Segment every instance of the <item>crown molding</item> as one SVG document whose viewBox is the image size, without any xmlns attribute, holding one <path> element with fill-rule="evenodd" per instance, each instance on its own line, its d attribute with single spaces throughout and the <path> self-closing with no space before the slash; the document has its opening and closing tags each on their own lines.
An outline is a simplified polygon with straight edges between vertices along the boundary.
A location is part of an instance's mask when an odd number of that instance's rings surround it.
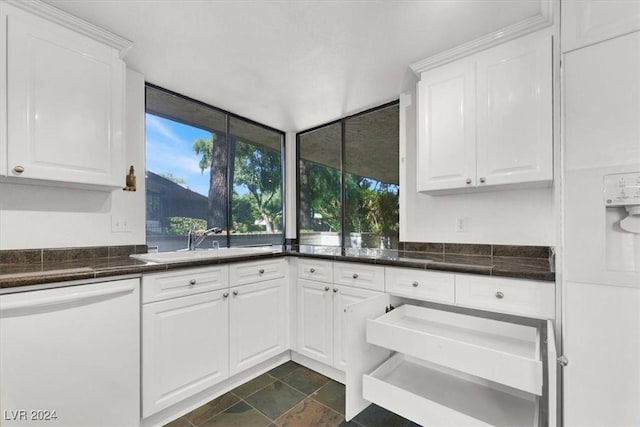
<svg viewBox="0 0 640 427">
<path fill-rule="evenodd" d="M 492 47 L 525 35 L 548 27 L 554 24 L 553 7 L 553 0 L 540 0 L 540 13 L 533 17 L 524 20 L 463 44 L 411 64 L 410 67 L 415 74 L 419 76 L 423 72 Z"/>
<path fill-rule="evenodd" d="M 26 11 L 93 39 L 118 50 L 120 58 L 123 58 L 133 45 L 132 42 L 126 39 L 76 17 L 53 6 L 38 0 L 1 0 L 5 3 Z"/>
</svg>

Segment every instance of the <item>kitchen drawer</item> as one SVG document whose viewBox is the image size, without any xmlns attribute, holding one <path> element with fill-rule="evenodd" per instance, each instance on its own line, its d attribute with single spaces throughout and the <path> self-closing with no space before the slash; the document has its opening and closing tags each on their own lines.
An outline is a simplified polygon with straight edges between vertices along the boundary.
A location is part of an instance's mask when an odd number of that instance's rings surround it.
<svg viewBox="0 0 640 427">
<path fill-rule="evenodd" d="M 333 278 L 333 263 L 330 261 L 326 261 L 311 259 L 297 258 L 297 277 L 302 279 L 313 280 L 322 282 L 331 283 Z"/>
<path fill-rule="evenodd" d="M 453 304 L 455 299 L 455 293 L 454 274 L 448 273 L 431 272 L 416 269 L 404 268 L 391 268 L 387 267 L 385 270 L 385 288 L 386 292 L 394 295 L 416 299 Z"/>
<path fill-rule="evenodd" d="M 337 284 L 375 290 L 384 292 L 384 267 L 354 263 L 340 262 L 335 262 L 333 266 L 333 282 Z"/>
<path fill-rule="evenodd" d="M 216 266 L 212 267 L 176 270 L 171 272 L 148 274 L 144 274 L 142 280 L 142 302 L 146 303 L 201 293 L 228 287 L 228 266 Z"/>
<path fill-rule="evenodd" d="M 265 260 L 239 263 L 230 265 L 229 269 L 230 286 L 236 286 L 285 277 L 286 271 L 286 260 L 282 258 L 274 260 Z"/>
<path fill-rule="evenodd" d="M 421 425 L 454 426 L 537 426 L 540 401 L 539 397 L 516 392 L 485 382 L 479 382 L 463 374 L 448 372 L 437 366 L 417 362 L 399 353 L 392 357 L 370 374 L 363 377 L 363 397 L 367 400 L 392 411 Z"/>
<path fill-rule="evenodd" d="M 481 309 L 547 319 L 553 319 L 555 315 L 555 284 L 551 282 L 465 275 L 456 275 L 456 304 Z"/>
<path fill-rule="evenodd" d="M 411 305 L 403 305 L 378 318 L 367 320 L 366 333 L 367 342 L 442 366 L 538 395 L 542 395 L 543 364 L 540 355 L 540 334 L 537 327 L 522 325 Z"/>
</svg>

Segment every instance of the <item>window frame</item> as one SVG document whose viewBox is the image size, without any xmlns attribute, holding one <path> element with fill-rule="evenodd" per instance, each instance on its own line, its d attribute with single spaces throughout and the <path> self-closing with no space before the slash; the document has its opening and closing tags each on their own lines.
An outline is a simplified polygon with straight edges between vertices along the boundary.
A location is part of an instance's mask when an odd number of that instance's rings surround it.
<svg viewBox="0 0 640 427">
<path fill-rule="evenodd" d="M 147 88 L 163 92 L 170 95 L 212 110 L 225 115 L 225 140 L 227 147 L 227 171 L 226 188 L 227 194 L 226 219 L 225 230 L 227 231 L 226 238 L 226 247 L 231 247 L 231 234 L 229 231 L 232 227 L 232 212 L 233 182 L 229 179 L 235 161 L 232 157 L 230 147 L 231 143 L 230 132 L 230 119 L 240 120 L 268 131 L 280 134 L 281 193 L 282 215 L 282 237 L 281 245 L 285 245 L 286 235 L 286 203 L 287 195 L 285 191 L 286 177 L 286 149 L 285 132 L 240 115 L 209 104 L 152 83 L 145 81 L 145 114 L 151 114 L 169 120 L 202 129 L 202 125 L 184 120 L 179 120 L 166 114 L 160 113 L 155 111 L 151 111 L 147 108 L 146 95 Z M 146 195 L 145 198 L 145 223 L 147 214 L 146 207 Z M 146 135 L 145 137 L 145 151 L 146 149 Z M 145 228 L 145 241 L 146 239 L 146 226 Z M 145 172 L 146 170 L 146 160 L 145 162 Z"/>
<path fill-rule="evenodd" d="M 393 106 L 400 106 L 400 100 L 397 99 L 368 109 L 363 111 L 340 118 L 296 133 L 296 190 L 296 240 L 300 245 L 300 213 L 299 209 L 300 203 L 300 136 L 336 124 L 340 124 L 340 175 L 341 179 L 340 184 L 340 216 L 341 214 L 340 223 L 341 228 L 340 233 L 340 247 L 343 252 L 347 248 L 345 244 L 348 234 L 346 228 L 347 228 L 346 203 L 346 172 L 345 168 L 346 148 L 345 138 L 346 134 L 346 121 L 350 119 L 375 112 Z M 329 247 L 339 247 L 337 246 L 326 246 Z"/>
</svg>

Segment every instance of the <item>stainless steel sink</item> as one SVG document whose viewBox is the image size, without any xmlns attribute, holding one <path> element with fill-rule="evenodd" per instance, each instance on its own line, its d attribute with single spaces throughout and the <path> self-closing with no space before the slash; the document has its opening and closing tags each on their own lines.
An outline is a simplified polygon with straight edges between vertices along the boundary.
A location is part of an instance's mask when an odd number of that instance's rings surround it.
<svg viewBox="0 0 640 427">
<path fill-rule="evenodd" d="M 142 254 L 134 254 L 129 256 L 132 258 L 149 262 L 167 263 L 172 262 L 182 262 L 194 260 L 214 259 L 252 255 L 274 253 L 274 247 L 235 247 L 233 248 L 225 248 L 204 250 L 188 251 L 180 251 Z"/>
</svg>

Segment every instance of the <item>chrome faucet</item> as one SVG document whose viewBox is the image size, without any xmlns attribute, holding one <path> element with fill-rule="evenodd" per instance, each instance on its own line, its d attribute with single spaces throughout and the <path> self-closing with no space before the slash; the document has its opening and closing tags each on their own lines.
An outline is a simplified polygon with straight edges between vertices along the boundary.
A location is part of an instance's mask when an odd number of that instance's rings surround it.
<svg viewBox="0 0 640 427">
<path fill-rule="evenodd" d="M 207 237 L 216 234 L 220 234 L 224 229 L 217 227 L 213 227 L 207 230 L 201 231 L 195 231 L 195 225 L 193 225 L 189 231 L 187 235 L 188 238 L 187 243 L 187 250 L 191 251 L 195 251 L 199 244 Z"/>
</svg>

